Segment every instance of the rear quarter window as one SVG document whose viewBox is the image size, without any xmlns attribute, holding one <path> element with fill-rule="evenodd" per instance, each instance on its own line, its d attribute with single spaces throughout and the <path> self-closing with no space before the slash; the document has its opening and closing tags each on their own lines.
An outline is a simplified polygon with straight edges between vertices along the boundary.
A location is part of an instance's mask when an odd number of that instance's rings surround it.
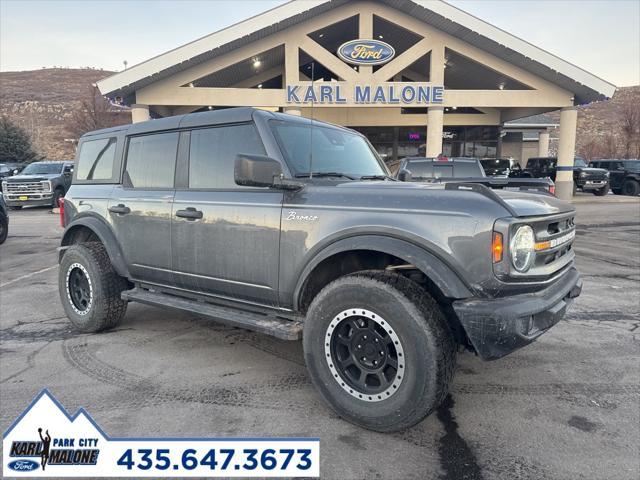
<svg viewBox="0 0 640 480">
<path fill-rule="evenodd" d="M 113 179 L 113 170 L 117 141 L 115 137 L 84 141 L 81 145 L 78 154 L 76 173 L 77 180 L 95 181 Z"/>
</svg>

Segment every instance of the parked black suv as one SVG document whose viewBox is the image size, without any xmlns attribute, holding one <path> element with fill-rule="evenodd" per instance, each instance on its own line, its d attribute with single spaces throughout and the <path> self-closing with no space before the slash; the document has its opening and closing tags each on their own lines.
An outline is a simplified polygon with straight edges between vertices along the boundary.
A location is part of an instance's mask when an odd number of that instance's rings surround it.
<svg viewBox="0 0 640 480">
<path fill-rule="evenodd" d="M 560 320 L 582 287 L 574 262 L 575 207 L 548 195 L 491 190 L 477 184 L 426 184 L 395 181 L 365 136 L 351 130 L 299 117 L 246 108 L 188 114 L 94 132 L 80 138 L 73 181 L 60 210 L 66 226 L 60 248 L 59 293 L 65 311 L 73 325 L 85 333 L 114 328 L 123 318 L 129 301 L 176 308 L 216 318 L 229 324 L 293 340 L 302 338 L 306 363 L 312 380 L 324 399 L 343 417 L 359 425 L 381 431 L 392 431 L 412 426 L 434 410 L 446 395 L 453 376 L 458 346 L 468 347 L 484 359 L 496 359 L 535 340 Z"/>
<path fill-rule="evenodd" d="M 591 167 L 608 170 L 610 175 L 609 179 L 612 191 L 617 194 L 636 196 L 640 193 L 640 159 L 603 159 L 591 161 L 589 165 Z"/>
<path fill-rule="evenodd" d="M 56 207 L 60 198 L 64 197 L 71 184 L 74 163 L 62 161 L 43 161 L 29 164 L 17 175 L 2 179 L 2 189 L 5 201 L 9 207 L 17 209 L 27 206 L 49 206 Z"/>
<path fill-rule="evenodd" d="M 597 168 L 589 168 L 583 158 L 576 157 L 574 161 L 573 173 L 574 185 L 574 195 L 578 189 L 586 192 L 590 191 L 598 196 L 603 196 L 607 194 L 609 190 L 609 172 L 603 169 Z M 528 159 L 525 169 L 521 172 L 512 172 L 510 176 L 539 178 L 550 177 L 555 183 L 556 175 L 557 157 L 533 157 Z"/>
</svg>

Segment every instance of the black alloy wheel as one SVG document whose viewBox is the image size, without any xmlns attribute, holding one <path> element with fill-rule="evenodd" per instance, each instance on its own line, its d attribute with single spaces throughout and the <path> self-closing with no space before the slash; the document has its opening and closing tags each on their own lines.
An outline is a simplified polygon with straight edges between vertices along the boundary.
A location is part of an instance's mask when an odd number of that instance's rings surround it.
<svg viewBox="0 0 640 480">
<path fill-rule="evenodd" d="M 91 306 L 93 294 L 91 283 L 88 274 L 83 266 L 79 264 L 73 264 L 69 270 L 68 275 L 68 293 L 72 303 L 77 312 L 80 314 L 86 313 Z"/>
<path fill-rule="evenodd" d="M 364 401 L 379 401 L 389 397 L 396 391 L 402 381 L 404 362 L 402 345 L 395 331 L 380 317 L 367 310 L 351 309 L 341 312 L 327 329 L 327 343 L 325 350 L 329 366 L 341 387 L 351 395 Z"/>
</svg>

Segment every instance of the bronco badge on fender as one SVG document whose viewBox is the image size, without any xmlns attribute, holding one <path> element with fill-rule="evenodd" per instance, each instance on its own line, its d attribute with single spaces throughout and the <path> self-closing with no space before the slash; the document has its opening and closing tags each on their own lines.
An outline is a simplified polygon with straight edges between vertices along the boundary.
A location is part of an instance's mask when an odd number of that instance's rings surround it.
<svg viewBox="0 0 640 480">
<path fill-rule="evenodd" d="M 360 40 L 349 41 L 343 44 L 338 48 L 337 53 L 340 58 L 346 62 L 353 64 L 372 65 L 379 65 L 389 62 L 395 55 L 395 51 L 392 46 L 384 42 L 377 40 Z"/>
</svg>

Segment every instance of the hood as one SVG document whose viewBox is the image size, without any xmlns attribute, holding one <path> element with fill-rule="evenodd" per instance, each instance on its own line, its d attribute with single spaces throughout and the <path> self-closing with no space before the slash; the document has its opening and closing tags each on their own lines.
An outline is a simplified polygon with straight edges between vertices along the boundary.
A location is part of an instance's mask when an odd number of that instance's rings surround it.
<svg viewBox="0 0 640 480">
<path fill-rule="evenodd" d="M 574 171 L 575 170 L 579 172 L 583 172 L 594 176 L 598 175 L 601 176 L 605 176 L 608 171 L 604 169 L 599 168 L 587 167 L 574 167 Z"/>
<path fill-rule="evenodd" d="M 562 213 L 575 211 L 573 205 L 548 194 L 540 193 L 530 193 L 500 189 L 490 190 L 497 195 L 514 212 L 517 217 L 552 215 Z M 361 182 L 346 182 L 338 184 L 338 188 L 347 188 L 368 189 L 382 191 L 390 191 L 394 189 L 400 189 L 407 192 L 413 190 L 416 196 L 425 191 L 445 190 L 445 183 L 394 182 L 384 181 L 363 181 Z M 468 191 L 469 202 L 475 202 L 479 193 Z M 458 191 L 461 195 L 464 190 Z"/>
<path fill-rule="evenodd" d="M 574 205 L 550 195 L 538 193 L 528 193 L 505 190 L 493 190 L 515 213 L 519 217 L 536 216 L 551 215 L 575 211 Z"/>
<path fill-rule="evenodd" d="M 27 175 L 19 174 L 8 178 L 5 180 L 9 183 L 14 182 L 26 182 L 24 181 L 33 182 L 48 180 L 59 177 L 61 173 L 55 174 L 41 174 Z"/>
</svg>

